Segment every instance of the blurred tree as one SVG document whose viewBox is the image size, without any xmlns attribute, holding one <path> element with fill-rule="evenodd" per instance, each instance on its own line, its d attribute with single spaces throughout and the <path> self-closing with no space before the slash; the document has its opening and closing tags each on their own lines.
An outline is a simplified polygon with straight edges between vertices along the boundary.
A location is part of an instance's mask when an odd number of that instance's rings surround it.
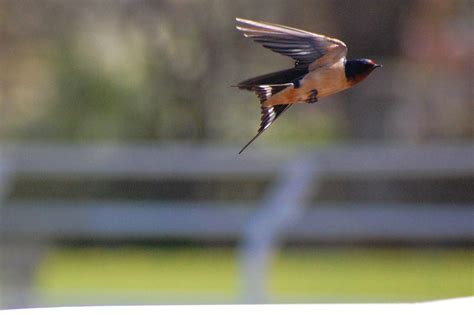
<svg viewBox="0 0 474 315">
<path fill-rule="evenodd" d="M 264 141 L 313 144 L 344 139 L 367 139 L 394 138 L 409 141 L 424 141 L 437 138 L 474 138 L 473 115 L 470 87 L 472 66 L 469 55 L 473 47 L 469 29 L 471 1 L 399 1 L 395 0 L 371 1 L 301 1 L 263 0 L 257 5 L 252 1 L 171 1 L 65 1 L 3 0 L 0 5 L 0 138 L 12 138 L 73 141 L 103 139 L 122 141 L 143 139 L 154 140 L 202 141 L 241 143 L 253 134 L 258 125 L 259 109 L 255 96 L 229 87 L 238 81 L 256 74 L 291 67 L 291 60 L 276 55 L 243 38 L 234 28 L 236 16 L 281 23 L 340 38 L 349 45 L 349 58 L 369 57 L 387 66 L 361 85 L 312 106 L 294 107 Z"/>
</svg>

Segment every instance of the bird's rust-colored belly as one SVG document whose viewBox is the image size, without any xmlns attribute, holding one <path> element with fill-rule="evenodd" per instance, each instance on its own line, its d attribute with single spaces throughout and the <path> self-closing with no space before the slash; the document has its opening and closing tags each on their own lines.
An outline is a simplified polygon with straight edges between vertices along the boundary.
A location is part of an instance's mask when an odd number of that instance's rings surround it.
<svg viewBox="0 0 474 315">
<path fill-rule="evenodd" d="M 306 75 L 301 81 L 299 87 L 289 87 L 275 94 L 262 104 L 265 106 L 272 106 L 280 104 L 284 104 L 303 103 L 307 102 L 308 98 L 311 94 L 313 90 L 317 89 L 317 100 L 336 93 L 351 87 L 347 80 L 343 69 L 343 65 L 336 64 L 331 67 L 316 70 Z"/>
</svg>

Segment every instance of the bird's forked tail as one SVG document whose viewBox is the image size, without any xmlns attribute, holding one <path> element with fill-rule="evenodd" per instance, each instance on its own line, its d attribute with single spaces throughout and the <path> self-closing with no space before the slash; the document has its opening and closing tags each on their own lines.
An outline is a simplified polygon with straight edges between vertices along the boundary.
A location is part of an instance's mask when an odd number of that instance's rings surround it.
<svg viewBox="0 0 474 315">
<path fill-rule="evenodd" d="M 239 155 L 266 130 L 271 126 L 274 121 L 293 104 L 281 104 L 277 105 L 268 107 L 261 106 L 261 122 L 257 134 L 239 151 Z"/>
</svg>

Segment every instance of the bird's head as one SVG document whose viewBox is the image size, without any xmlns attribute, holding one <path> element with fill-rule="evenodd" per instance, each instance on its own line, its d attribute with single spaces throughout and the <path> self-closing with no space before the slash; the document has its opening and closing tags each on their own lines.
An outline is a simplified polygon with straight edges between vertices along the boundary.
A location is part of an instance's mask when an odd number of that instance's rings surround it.
<svg viewBox="0 0 474 315">
<path fill-rule="evenodd" d="M 382 65 L 374 63 L 371 59 L 356 59 L 354 60 L 350 60 L 346 61 L 345 66 L 345 72 L 347 80 L 353 84 L 357 83 L 361 81 L 367 77 L 375 68 L 382 67 Z"/>
</svg>

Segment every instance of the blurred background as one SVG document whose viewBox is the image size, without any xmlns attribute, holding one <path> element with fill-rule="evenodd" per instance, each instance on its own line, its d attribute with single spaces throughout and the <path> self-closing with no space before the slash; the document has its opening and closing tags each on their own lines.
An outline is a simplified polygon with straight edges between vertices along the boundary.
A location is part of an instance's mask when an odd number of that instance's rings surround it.
<svg viewBox="0 0 474 315">
<path fill-rule="evenodd" d="M 0 307 L 96 304 L 389 302 L 429 300 L 473 295 L 474 123 L 473 88 L 473 0 L 292 1 L 144 0 L 96 1 L 0 0 Z M 274 22 L 338 38 L 349 46 L 348 58 L 369 58 L 384 65 L 358 86 L 310 106 L 295 106 L 241 156 L 236 153 L 256 132 L 261 111 L 254 95 L 230 86 L 252 76 L 292 67 L 292 61 L 263 48 L 235 31 L 235 17 Z"/>
</svg>

